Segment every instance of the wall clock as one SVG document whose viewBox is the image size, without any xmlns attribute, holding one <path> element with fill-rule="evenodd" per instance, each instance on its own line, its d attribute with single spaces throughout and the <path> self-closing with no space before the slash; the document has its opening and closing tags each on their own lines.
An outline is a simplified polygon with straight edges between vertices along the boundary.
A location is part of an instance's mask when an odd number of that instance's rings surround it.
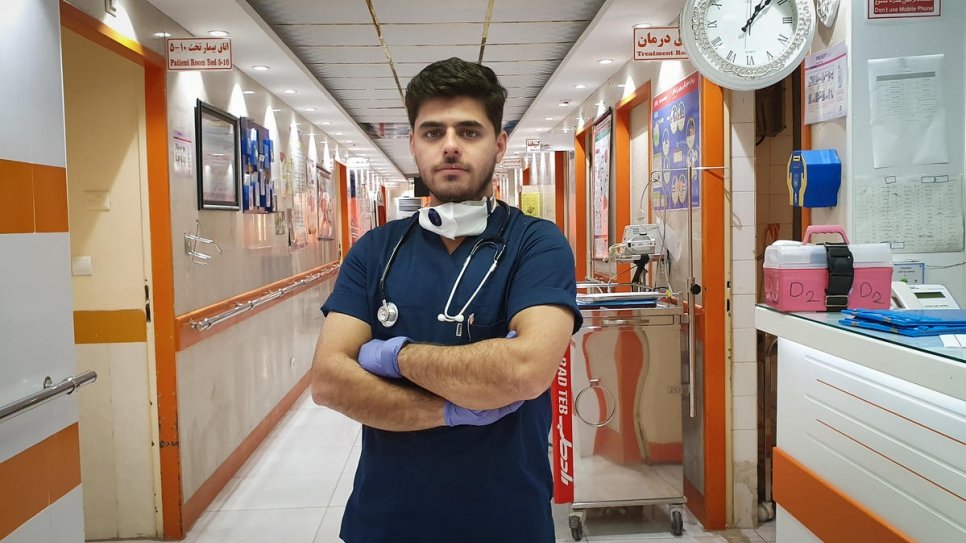
<svg viewBox="0 0 966 543">
<path fill-rule="evenodd" d="M 787 77 L 802 61 L 811 43 L 815 32 L 816 22 L 813 0 L 686 0 L 680 22 L 683 44 L 691 60 L 701 74 L 722 87 L 738 90 L 752 90 L 769 86 Z"/>
<path fill-rule="evenodd" d="M 839 7 L 840 0 L 816 0 L 816 10 L 819 21 L 826 27 L 832 27 L 835 21 Z"/>
</svg>

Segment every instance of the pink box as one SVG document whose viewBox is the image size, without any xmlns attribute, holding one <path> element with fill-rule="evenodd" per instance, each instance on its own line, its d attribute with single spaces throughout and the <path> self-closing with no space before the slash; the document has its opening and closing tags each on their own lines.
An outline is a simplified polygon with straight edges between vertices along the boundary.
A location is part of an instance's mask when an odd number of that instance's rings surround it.
<svg viewBox="0 0 966 543">
<path fill-rule="evenodd" d="M 847 242 L 844 231 L 839 226 L 810 226 L 806 231 L 803 242 L 778 241 L 767 247 L 765 252 L 764 277 L 765 303 L 783 311 L 821 312 L 826 310 L 826 289 L 828 285 L 828 274 L 826 260 L 826 250 L 824 246 L 807 244 L 813 234 L 824 233 L 837 233 Z M 885 243 L 850 244 L 849 248 L 853 255 L 854 282 L 848 296 L 848 308 L 889 309 L 891 301 L 892 266 L 890 246 Z"/>
</svg>

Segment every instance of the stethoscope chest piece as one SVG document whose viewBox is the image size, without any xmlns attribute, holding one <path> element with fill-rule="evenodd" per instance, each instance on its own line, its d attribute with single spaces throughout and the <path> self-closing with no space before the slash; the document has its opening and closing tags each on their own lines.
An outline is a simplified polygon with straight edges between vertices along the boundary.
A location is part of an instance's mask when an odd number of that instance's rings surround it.
<svg viewBox="0 0 966 543">
<path fill-rule="evenodd" d="M 384 327 L 389 328 L 393 326 L 398 320 L 399 313 L 396 304 L 383 300 L 382 304 L 377 311 L 377 319 Z"/>
</svg>

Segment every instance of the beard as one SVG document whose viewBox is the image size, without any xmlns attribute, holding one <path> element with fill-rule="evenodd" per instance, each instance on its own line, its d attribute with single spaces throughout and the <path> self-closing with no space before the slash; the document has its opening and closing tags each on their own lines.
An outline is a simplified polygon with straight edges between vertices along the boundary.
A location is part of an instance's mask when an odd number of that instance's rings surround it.
<svg viewBox="0 0 966 543">
<path fill-rule="evenodd" d="M 419 171 L 431 194 L 441 203 L 471 201 L 478 201 L 491 192 L 490 186 L 497 162 L 495 156 L 489 165 L 478 171 L 465 164 L 446 162 L 440 166 L 456 164 L 463 167 L 470 180 L 464 182 L 451 181 L 446 179 L 449 175 L 437 171 L 439 166 L 428 169 L 419 166 Z"/>
</svg>

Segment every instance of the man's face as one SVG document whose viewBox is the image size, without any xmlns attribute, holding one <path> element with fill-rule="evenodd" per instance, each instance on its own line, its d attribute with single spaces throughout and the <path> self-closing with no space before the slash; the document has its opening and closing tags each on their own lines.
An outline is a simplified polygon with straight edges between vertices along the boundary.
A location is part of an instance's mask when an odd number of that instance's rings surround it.
<svg viewBox="0 0 966 543">
<path fill-rule="evenodd" d="M 430 99 L 422 103 L 410 139 L 410 148 L 421 176 L 431 194 L 431 204 L 477 200 L 491 193 L 491 180 L 496 163 L 501 161 L 506 149 L 507 135 L 502 131 L 497 135 L 481 102 L 468 97 Z"/>
</svg>

